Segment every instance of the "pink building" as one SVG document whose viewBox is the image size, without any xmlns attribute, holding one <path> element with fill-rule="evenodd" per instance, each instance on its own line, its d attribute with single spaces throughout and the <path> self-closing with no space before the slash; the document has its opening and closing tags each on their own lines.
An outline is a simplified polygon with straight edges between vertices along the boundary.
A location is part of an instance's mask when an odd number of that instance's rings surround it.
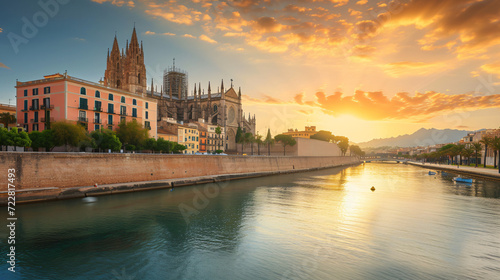
<svg viewBox="0 0 500 280">
<path fill-rule="evenodd" d="M 135 119 L 145 127 L 150 128 L 149 137 L 157 138 L 157 100 L 119 89 L 107 87 L 101 84 L 87 81 L 59 73 L 54 75 L 44 76 L 44 79 L 25 82 L 17 82 L 17 119 L 18 125 L 24 127 L 26 131 L 41 131 L 50 127 L 50 123 L 65 120 L 83 125 L 89 132 L 103 128 L 115 130 L 120 122 L 124 120 L 128 122 Z"/>
</svg>

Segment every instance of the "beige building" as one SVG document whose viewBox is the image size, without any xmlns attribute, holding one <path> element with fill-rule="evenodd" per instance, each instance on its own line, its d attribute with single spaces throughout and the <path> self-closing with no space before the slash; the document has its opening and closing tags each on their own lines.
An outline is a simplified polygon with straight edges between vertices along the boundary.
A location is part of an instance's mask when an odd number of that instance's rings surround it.
<svg viewBox="0 0 500 280">
<path fill-rule="evenodd" d="M 196 125 L 189 123 L 191 124 L 183 125 L 179 125 L 178 128 L 178 143 L 185 146 L 187 150 L 184 150 L 184 154 L 194 154 L 199 152 L 199 133 L 198 129 Z"/>
<path fill-rule="evenodd" d="M 16 106 L 4 104 L 0 104 L 0 113 L 8 113 L 16 117 Z M 16 127 L 16 122 L 9 124 L 9 127 Z M 4 127 L 5 125 L 6 124 L 0 123 L 0 127 Z"/>
<path fill-rule="evenodd" d="M 227 141 L 224 127 L 223 127 L 216 125 L 211 124 L 206 122 L 202 119 L 198 119 L 196 123 L 199 127 L 203 127 L 207 132 L 207 136 L 206 151 L 208 152 L 212 152 L 218 150 L 226 151 L 226 146 L 225 144 Z M 216 128 L 220 127 L 221 131 L 220 135 L 216 133 Z"/>
<path fill-rule="evenodd" d="M 288 129 L 288 132 L 285 132 L 282 134 L 287 135 L 291 135 L 292 137 L 301 138 L 311 138 L 309 137 L 317 133 L 316 128 L 316 126 L 306 126 L 304 131 L 298 131 L 298 129 Z"/>
</svg>

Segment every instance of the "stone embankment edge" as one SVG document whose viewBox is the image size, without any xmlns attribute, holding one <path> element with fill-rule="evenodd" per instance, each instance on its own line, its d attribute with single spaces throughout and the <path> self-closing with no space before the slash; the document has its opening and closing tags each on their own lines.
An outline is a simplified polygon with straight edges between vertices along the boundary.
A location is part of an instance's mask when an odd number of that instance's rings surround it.
<svg viewBox="0 0 500 280">
<path fill-rule="evenodd" d="M 180 178 L 150 181 L 129 182 L 91 186 L 72 187 L 62 188 L 54 187 L 16 190 L 16 203 L 29 203 L 88 197 L 114 194 L 170 188 L 228 181 L 235 180 L 261 177 L 275 175 L 296 173 L 303 172 L 342 167 L 344 168 L 361 164 L 361 161 L 352 163 L 302 169 L 296 169 L 281 171 L 258 172 L 246 173 L 227 174 L 193 177 Z M 7 191 L 0 191 L 0 205 L 7 205 Z"/>
<path fill-rule="evenodd" d="M 476 178 L 487 180 L 496 181 L 500 181 L 500 174 L 496 175 L 494 174 L 490 174 L 475 172 L 458 168 L 454 168 L 446 167 L 431 165 L 424 165 L 417 163 L 412 162 L 408 162 L 408 164 L 419 167 L 437 170 L 448 171 L 451 173 L 457 173 L 455 174 L 465 175 Z"/>
</svg>

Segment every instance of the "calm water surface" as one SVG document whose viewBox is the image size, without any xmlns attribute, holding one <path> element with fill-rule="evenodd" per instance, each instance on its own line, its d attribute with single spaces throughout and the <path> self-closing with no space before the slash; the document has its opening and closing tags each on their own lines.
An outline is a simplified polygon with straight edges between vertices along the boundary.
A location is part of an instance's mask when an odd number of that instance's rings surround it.
<svg viewBox="0 0 500 280">
<path fill-rule="evenodd" d="M 17 206 L 18 225 L 16 230 L 17 270 L 15 274 L 8 272 L 5 260 L 0 266 L 0 279 L 500 279 L 500 184 L 481 181 L 470 184 L 452 183 L 453 174 L 427 175 L 427 169 L 399 164 L 384 164 L 370 163 L 354 167 L 227 182 L 220 185 L 207 185 L 99 197 L 95 203 L 87 203 L 80 199 Z M 7 251 L 6 231 L 2 230 L 0 249 L 4 256 Z M 1 211 L 0 216 L 6 222 L 5 211 Z M 369 191 L 374 185 L 376 192 Z"/>
</svg>

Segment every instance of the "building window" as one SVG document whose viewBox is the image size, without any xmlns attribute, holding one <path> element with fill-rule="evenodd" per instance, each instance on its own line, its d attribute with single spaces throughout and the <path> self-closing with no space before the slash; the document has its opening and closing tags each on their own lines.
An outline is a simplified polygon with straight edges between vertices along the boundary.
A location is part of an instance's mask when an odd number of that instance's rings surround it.
<svg viewBox="0 0 500 280">
<path fill-rule="evenodd" d="M 95 113 L 94 123 L 101 123 L 100 117 L 100 113 Z"/>
<path fill-rule="evenodd" d="M 146 110 L 145 114 L 145 118 L 148 119 L 148 112 Z"/>
<path fill-rule="evenodd" d="M 125 97 L 122 96 L 121 99 L 121 103 L 125 103 Z"/>
<path fill-rule="evenodd" d="M 112 104 L 108 104 L 108 113 L 113 114 L 114 112 L 114 105 Z"/>
<path fill-rule="evenodd" d="M 111 101 L 113 101 L 113 94 L 109 94 L 108 100 L 109 99 Z"/>
<path fill-rule="evenodd" d="M 145 108 L 148 109 L 148 102 L 145 102 Z"/>
<path fill-rule="evenodd" d="M 31 110 L 38 110 L 39 108 L 39 100 L 37 99 L 32 99 L 32 106 Z"/>
<path fill-rule="evenodd" d="M 113 127 L 112 126 L 108 126 L 108 129 L 111 130 L 112 130 Z"/>
<path fill-rule="evenodd" d="M 87 122 L 86 113 L 85 111 L 79 111 L 79 121 L 82 122 Z"/>
<path fill-rule="evenodd" d="M 111 125 L 113 124 L 113 116 L 112 115 L 108 115 L 108 124 Z"/>
<path fill-rule="evenodd" d="M 145 128 L 151 130 L 151 126 L 149 121 L 145 121 Z"/>
<path fill-rule="evenodd" d="M 86 95 L 86 89 L 83 87 L 81 87 L 80 94 L 85 95 Z"/>
<path fill-rule="evenodd" d="M 38 95 L 38 88 L 34 88 L 33 90 L 32 88 L 32 95 Z"/>
<path fill-rule="evenodd" d="M 24 110 L 28 110 L 28 100 L 24 100 Z"/>
<path fill-rule="evenodd" d="M 80 104 L 79 109 L 81 109 L 88 110 L 88 106 L 87 99 L 85 98 L 80 98 Z"/>
<path fill-rule="evenodd" d="M 102 105 L 101 101 L 95 101 L 95 105 L 94 110 L 97 111 L 102 111 Z"/>
<path fill-rule="evenodd" d="M 37 123 L 38 121 L 38 112 L 34 112 L 34 122 Z"/>
<path fill-rule="evenodd" d="M 218 105 L 214 105 L 213 109 L 215 113 L 216 112 L 217 112 L 218 107 L 216 106 Z"/>
<path fill-rule="evenodd" d="M 120 122 L 125 122 L 125 120 L 126 122 L 125 117 L 120 117 Z"/>
<path fill-rule="evenodd" d="M 24 113 L 24 123 L 28 123 L 28 113 Z"/>
<path fill-rule="evenodd" d="M 26 88 L 24 91 L 24 96 L 27 96 L 28 95 L 28 91 Z"/>
<path fill-rule="evenodd" d="M 132 108 L 132 117 L 137 117 L 137 108 Z"/>
<path fill-rule="evenodd" d="M 94 130 L 99 130 L 100 128 L 100 126 L 99 125 L 95 125 L 94 128 Z"/>
<path fill-rule="evenodd" d="M 120 115 L 126 116 L 126 106 L 120 106 Z"/>
<path fill-rule="evenodd" d="M 32 131 L 38 131 L 38 124 L 34 123 L 36 124 L 33 124 L 32 129 L 33 127 Z"/>
<path fill-rule="evenodd" d="M 100 92 L 97 90 L 96 89 L 95 96 L 96 98 L 100 98 Z"/>
<path fill-rule="evenodd" d="M 133 99 L 133 105 L 137 105 L 137 103 L 136 99 Z"/>
<path fill-rule="evenodd" d="M 44 87 L 44 94 L 50 94 L 50 87 Z"/>
</svg>

